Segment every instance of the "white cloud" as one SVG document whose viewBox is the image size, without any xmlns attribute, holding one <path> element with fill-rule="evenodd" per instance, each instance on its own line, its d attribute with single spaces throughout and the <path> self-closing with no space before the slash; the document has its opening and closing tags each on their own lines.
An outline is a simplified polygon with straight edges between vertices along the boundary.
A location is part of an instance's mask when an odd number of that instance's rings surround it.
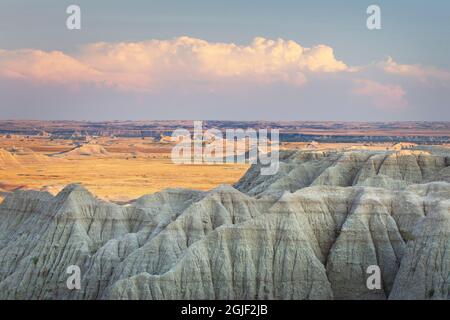
<svg viewBox="0 0 450 320">
<path fill-rule="evenodd" d="M 265 84 L 281 82 L 293 85 L 303 85 L 307 79 L 307 73 L 322 73 L 346 71 L 347 67 L 343 62 L 336 59 L 332 48 L 322 45 L 306 48 L 293 41 L 271 40 L 256 37 L 251 44 L 242 46 L 231 43 L 215 43 L 188 37 L 181 37 L 171 40 L 154 40 L 132 43 L 96 43 L 85 46 L 78 55 L 72 57 L 60 52 L 46 52 L 35 50 L 0 51 L 2 73 L 3 77 L 16 77 L 44 83 L 51 82 L 64 84 L 86 82 L 111 85 L 127 90 L 150 91 L 175 84 L 202 83 L 206 84 L 239 82 Z"/>
<path fill-rule="evenodd" d="M 422 66 L 418 64 L 410 65 L 412 64 L 400 64 L 395 61 L 392 57 L 388 57 L 388 59 L 380 64 L 381 66 L 386 73 L 409 77 L 415 78 L 421 81 L 426 82 L 433 79 L 437 80 L 446 81 L 446 82 L 450 81 L 450 72 L 433 67 L 427 66 Z"/>
<path fill-rule="evenodd" d="M 211 42 L 189 37 L 180 37 L 170 40 L 153 40 L 138 42 L 108 43 L 104 42 L 85 45 L 76 53 L 71 55 L 58 51 L 48 52 L 34 49 L 14 50 L 0 50 L 0 81 L 14 79 L 13 84 L 21 90 L 20 81 L 27 81 L 40 86 L 57 84 L 71 88 L 77 88 L 81 85 L 104 87 L 122 92 L 131 93 L 144 100 L 148 97 L 138 93 L 159 93 L 173 97 L 180 93 L 191 93 L 202 95 L 206 92 L 225 93 L 247 92 L 255 88 L 264 90 L 274 84 L 280 84 L 293 87 L 300 97 L 306 91 L 296 90 L 308 81 L 316 84 L 307 88 L 309 95 L 323 96 L 322 84 L 339 88 L 346 97 L 363 97 L 376 107 L 385 111 L 403 109 L 407 107 L 406 90 L 413 94 L 411 87 L 429 90 L 432 85 L 444 90 L 441 84 L 450 84 L 450 72 L 436 68 L 417 65 L 401 64 L 390 58 L 385 61 L 359 67 L 351 66 L 337 59 L 332 48 L 325 45 L 319 45 L 307 48 L 294 41 L 281 39 L 273 40 L 258 37 L 245 46 L 232 43 Z M 259 94 L 255 91 L 249 94 L 256 102 Z M 335 78 L 329 74 L 338 74 Z M 411 105 L 415 102 L 411 99 Z"/>
</svg>

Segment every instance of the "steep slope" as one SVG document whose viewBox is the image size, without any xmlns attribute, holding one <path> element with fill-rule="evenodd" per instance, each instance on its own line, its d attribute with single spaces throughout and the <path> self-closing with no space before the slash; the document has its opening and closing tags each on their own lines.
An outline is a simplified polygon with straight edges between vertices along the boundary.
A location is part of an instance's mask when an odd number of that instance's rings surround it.
<svg viewBox="0 0 450 320">
<path fill-rule="evenodd" d="M 363 151 L 339 152 L 324 151 L 298 152 L 288 151 L 280 155 L 281 160 L 280 169 L 276 175 L 269 177 L 260 175 L 261 168 L 260 164 L 254 164 L 235 186 L 239 190 L 250 195 L 260 197 L 266 195 L 280 195 L 286 190 L 293 192 L 307 186 L 319 185 L 340 186 L 365 186 L 380 187 L 388 189 L 402 189 L 411 184 L 439 181 L 445 181 L 450 182 L 450 155 L 437 155 L 422 151 L 393 151 L 385 152 Z"/>
<path fill-rule="evenodd" d="M 0 298 L 17 299 L 248 299 L 448 299 L 450 279 L 450 184 L 443 172 L 448 172 L 449 162 L 446 156 L 402 151 L 383 153 L 359 152 L 288 152 L 281 155 L 280 171 L 274 176 L 259 176 L 258 165 L 253 166 L 235 187 L 221 186 L 208 192 L 179 189 L 171 189 L 143 197 L 130 205 L 122 206 L 98 200 L 80 185 L 69 185 L 55 197 L 45 192 L 17 191 L 7 196 L 0 206 Z M 78 265 L 82 271 L 81 290 L 68 290 L 66 268 L 71 265 Z M 380 266 L 382 290 L 369 290 L 366 285 L 368 266 Z"/>
</svg>

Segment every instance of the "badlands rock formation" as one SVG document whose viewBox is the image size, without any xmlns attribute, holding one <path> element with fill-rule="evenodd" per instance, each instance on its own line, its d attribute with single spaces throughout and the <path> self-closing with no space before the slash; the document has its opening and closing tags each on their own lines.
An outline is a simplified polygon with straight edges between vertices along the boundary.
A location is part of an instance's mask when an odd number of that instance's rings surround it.
<svg viewBox="0 0 450 320">
<path fill-rule="evenodd" d="M 60 153 L 54 155 L 52 155 L 56 157 L 69 158 L 74 158 L 76 159 L 82 157 L 105 157 L 109 155 L 109 152 L 100 145 L 94 144 L 85 144 L 78 146 L 68 151 Z"/>
<path fill-rule="evenodd" d="M 44 165 L 49 163 L 49 160 L 47 156 L 34 152 L 30 149 L 22 148 L 16 148 L 14 147 L 7 150 L 0 148 L 0 169 L 6 169 L 9 167 L 19 167 L 23 165 L 32 164 L 40 164 Z"/>
<path fill-rule="evenodd" d="M 15 158 L 13 154 L 8 151 L 4 149 L 0 148 L 0 168 L 3 168 L 9 166 L 16 166 L 20 165 L 19 161 Z"/>
<path fill-rule="evenodd" d="M 450 292 L 450 157 L 409 151 L 381 153 L 371 152 L 311 152 L 282 152 L 279 172 L 274 176 L 260 176 L 259 165 L 254 165 L 235 186 L 221 186 L 208 192 L 179 189 L 171 189 L 142 197 L 130 205 L 122 206 L 98 200 L 82 186 L 69 185 L 55 197 L 45 192 L 19 191 L 7 196 L 0 206 L 0 298 L 19 299 L 449 299 Z M 66 268 L 71 265 L 79 265 L 82 275 L 80 290 L 68 290 Z M 381 289 L 369 290 L 366 285 L 367 266 L 378 265 L 381 271 Z"/>
</svg>

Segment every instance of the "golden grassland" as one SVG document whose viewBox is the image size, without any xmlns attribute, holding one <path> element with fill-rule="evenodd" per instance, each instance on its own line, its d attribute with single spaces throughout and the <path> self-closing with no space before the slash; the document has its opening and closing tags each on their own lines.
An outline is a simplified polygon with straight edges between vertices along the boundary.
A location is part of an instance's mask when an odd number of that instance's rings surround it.
<svg viewBox="0 0 450 320">
<path fill-rule="evenodd" d="M 146 194 L 153 193 L 168 188 L 185 188 L 201 190 L 209 190 L 221 184 L 235 184 L 249 168 L 249 164 L 197 165 L 178 165 L 171 162 L 170 155 L 173 145 L 169 143 L 139 138 L 97 138 L 90 142 L 78 142 L 70 140 L 54 140 L 47 137 L 0 136 L 0 201 L 9 192 L 18 189 L 46 190 L 53 194 L 57 193 L 68 184 L 80 183 L 100 198 L 114 202 L 125 203 Z M 408 145 L 383 143 L 379 144 L 362 144 L 329 143 L 323 144 L 299 142 L 290 142 L 281 144 L 280 149 L 315 150 L 345 150 L 360 149 L 381 150 L 402 148 Z"/>
<path fill-rule="evenodd" d="M 189 188 L 201 190 L 209 190 L 221 184 L 235 184 L 250 166 L 246 164 L 203 165 L 178 165 L 171 162 L 170 155 L 171 145 L 137 139 L 105 139 L 95 142 L 107 151 L 108 155 L 71 155 L 70 150 L 74 148 L 73 144 L 65 140 L 57 141 L 50 141 L 50 139 L 14 137 L 10 139 L 0 138 L 0 148 L 12 154 L 14 159 L 4 159 L 3 164 L 0 156 L 0 194 L 17 189 L 23 189 L 46 190 L 55 194 L 68 184 L 73 183 L 81 183 L 94 194 L 102 199 L 119 202 L 126 202 L 140 196 L 162 190 L 166 188 Z"/>
<path fill-rule="evenodd" d="M 124 201 L 167 188 L 181 187 L 203 190 L 208 190 L 224 183 L 233 185 L 247 170 L 247 165 L 175 165 L 168 159 L 130 158 L 94 158 L 90 159 L 64 160 L 54 161 L 44 166 L 40 164 L 30 164 L 15 168 L 9 168 L 0 171 L 1 181 L 5 181 L 10 190 L 14 188 L 21 188 L 41 190 L 47 190 L 53 193 L 57 193 L 66 185 L 72 183 L 80 183 L 87 187 L 90 191 L 101 198 L 118 201 Z"/>
</svg>

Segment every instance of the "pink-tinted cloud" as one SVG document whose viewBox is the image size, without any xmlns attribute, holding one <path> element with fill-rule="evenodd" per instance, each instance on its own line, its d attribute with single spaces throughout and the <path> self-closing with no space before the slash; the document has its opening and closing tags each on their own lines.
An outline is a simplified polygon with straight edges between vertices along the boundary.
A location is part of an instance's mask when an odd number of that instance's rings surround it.
<svg viewBox="0 0 450 320">
<path fill-rule="evenodd" d="M 427 66 L 423 66 L 416 64 L 413 65 L 409 64 L 400 64 L 395 61 L 392 57 L 388 57 L 386 61 L 381 63 L 382 68 L 386 73 L 399 75 L 419 79 L 420 81 L 427 82 L 434 79 L 450 83 L 450 72 L 433 67 Z"/>
<path fill-rule="evenodd" d="M 251 44 L 242 46 L 231 43 L 214 43 L 190 37 L 181 37 L 171 40 L 154 40 L 132 43 L 96 43 L 85 46 L 80 53 L 72 57 L 60 52 L 45 52 L 37 50 L 0 51 L 1 76 L 20 78 L 37 82 L 65 84 L 88 82 L 116 86 L 125 90 L 150 91 L 179 83 L 209 83 L 246 82 L 262 84 L 281 82 L 293 85 L 304 85 L 308 73 L 323 73 L 344 71 L 348 68 L 343 62 L 336 59 L 332 48 L 324 45 L 319 45 L 312 48 L 306 48 L 293 41 L 271 40 L 256 37 Z"/>
<path fill-rule="evenodd" d="M 442 90 L 442 83 L 450 84 L 450 73 L 433 67 L 427 67 L 397 63 L 391 57 L 385 61 L 360 67 L 351 66 L 337 59 L 332 48 L 325 45 L 319 45 L 309 48 L 305 47 L 294 41 L 280 39 L 272 40 L 258 37 L 245 46 L 232 43 L 214 42 L 188 37 L 180 37 L 170 40 L 153 40 L 138 42 L 108 43 L 103 42 L 85 45 L 76 53 L 71 55 L 58 51 L 47 52 L 33 49 L 15 50 L 0 50 L 0 80 L 11 81 L 18 92 L 22 90 L 20 85 L 23 80 L 40 86 L 59 85 L 77 89 L 80 85 L 106 87 L 105 92 L 132 93 L 135 97 L 145 99 L 159 95 L 172 97 L 178 94 L 190 94 L 204 96 L 204 92 L 215 93 L 235 94 L 249 91 L 255 88 L 265 90 L 276 84 L 294 87 L 299 96 L 305 95 L 306 90 L 312 90 L 307 94 L 319 96 L 323 94 L 321 84 L 330 85 L 329 93 L 339 86 L 346 97 L 364 96 L 370 104 L 385 111 L 397 111 L 407 107 L 406 90 L 412 94 L 411 87 L 429 89 L 437 84 L 438 90 Z M 296 90 L 308 82 L 313 85 L 304 90 Z M 258 100 L 258 93 L 252 93 L 251 99 Z M 411 107 L 414 102 L 411 97 Z"/>
<path fill-rule="evenodd" d="M 387 85 L 379 83 L 378 82 L 366 79 L 358 79 L 354 81 L 356 85 L 352 92 L 354 94 L 367 97 L 375 107 L 386 110 L 396 110 L 406 108 L 408 104 L 405 98 L 406 93 L 402 87 L 398 85 Z"/>
<path fill-rule="evenodd" d="M 56 83 L 68 85 L 77 85 L 84 82 L 94 82 L 101 81 L 102 74 L 94 69 L 63 53 L 58 51 L 46 52 L 38 50 L 26 49 L 28 50 L 20 50 L 12 51 L 0 50 L 0 76 L 8 78 L 29 80 L 35 82 L 44 84 L 51 83 Z"/>
</svg>

